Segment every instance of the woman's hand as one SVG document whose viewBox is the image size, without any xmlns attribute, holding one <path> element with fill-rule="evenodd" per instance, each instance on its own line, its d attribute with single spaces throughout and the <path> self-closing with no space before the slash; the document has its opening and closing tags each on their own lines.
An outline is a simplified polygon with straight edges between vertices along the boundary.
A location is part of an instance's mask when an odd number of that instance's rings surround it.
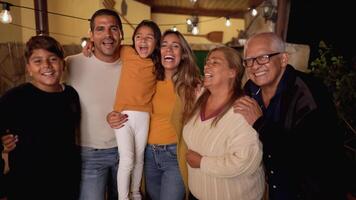
<svg viewBox="0 0 356 200">
<path fill-rule="evenodd" d="M 189 165 L 193 168 L 200 168 L 200 167 L 202 156 L 198 153 L 194 151 L 189 149 L 186 154 L 186 160 Z"/>
<path fill-rule="evenodd" d="M 111 111 L 107 116 L 107 121 L 111 128 L 116 129 L 118 129 L 124 126 L 124 123 L 128 120 L 128 116 L 125 114 L 119 113 L 121 112 Z"/>
<path fill-rule="evenodd" d="M 87 57 L 91 57 L 92 53 L 94 50 L 94 46 L 93 42 L 90 41 L 89 40 L 83 48 L 82 51 L 83 55 Z"/>
<path fill-rule="evenodd" d="M 248 96 L 243 96 L 235 101 L 233 108 L 235 113 L 239 113 L 244 116 L 244 117 L 248 123 L 252 126 L 255 122 L 256 120 L 262 116 L 262 111 L 256 100 Z"/>
<path fill-rule="evenodd" d="M 1 137 L 2 145 L 4 146 L 3 153 L 8 153 L 15 149 L 16 145 L 16 144 L 18 141 L 18 136 L 13 134 L 9 134 L 11 133 L 7 131 L 8 134 Z"/>
</svg>

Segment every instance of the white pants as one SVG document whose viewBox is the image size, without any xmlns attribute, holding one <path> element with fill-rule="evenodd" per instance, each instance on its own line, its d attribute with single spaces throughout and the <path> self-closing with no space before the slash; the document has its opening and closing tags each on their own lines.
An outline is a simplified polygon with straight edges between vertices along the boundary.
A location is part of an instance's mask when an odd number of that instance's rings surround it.
<svg viewBox="0 0 356 200">
<path fill-rule="evenodd" d="M 119 129 L 115 129 L 115 134 L 118 146 L 118 149 L 120 158 L 117 179 L 118 190 L 119 196 L 119 200 L 129 200 L 129 192 L 131 192 L 133 199 L 137 200 L 141 199 L 140 190 L 139 192 L 143 168 L 144 156 L 144 152 L 147 141 L 148 130 L 149 126 L 149 112 L 131 111 L 123 111 L 122 113 L 128 115 L 128 120 L 125 124 L 125 126 Z"/>
</svg>

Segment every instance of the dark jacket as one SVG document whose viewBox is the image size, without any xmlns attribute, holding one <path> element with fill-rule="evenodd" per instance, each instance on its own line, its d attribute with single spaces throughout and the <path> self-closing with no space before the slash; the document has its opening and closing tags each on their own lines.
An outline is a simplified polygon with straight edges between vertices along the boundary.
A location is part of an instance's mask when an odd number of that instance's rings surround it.
<svg viewBox="0 0 356 200">
<path fill-rule="evenodd" d="M 333 103 L 325 86 L 319 81 L 307 74 L 297 71 L 293 67 L 288 65 L 280 82 L 275 96 L 271 100 L 268 108 L 263 108 L 262 98 L 258 87 L 250 80 L 246 83 L 245 88 L 246 93 L 256 99 L 262 107 L 264 115 L 255 122 L 254 127 L 259 133 L 263 145 L 264 155 L 263 159 L 265 167 L 271 200 L 288 199 L 288 200 L 301 199 L 315 200 L 322 199 L 333 199 L 338 200 L 345 199 L 346 187 L 344 177 L 344 166 L 345 158 L 343 148 L 343 135 L 337 125 L 337 114 Z"/>
</svg>

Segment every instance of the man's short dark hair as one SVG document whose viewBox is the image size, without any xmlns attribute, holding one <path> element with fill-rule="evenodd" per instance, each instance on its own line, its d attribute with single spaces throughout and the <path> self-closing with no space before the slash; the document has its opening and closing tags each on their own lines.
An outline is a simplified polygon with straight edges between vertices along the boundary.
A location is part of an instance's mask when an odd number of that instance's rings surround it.
<svg viewBox="0 0 356 200">
<path fill-rule="evenodd" d="M 64 52 L 63 48 L 57 40 L 52 37 L 45 35 L 40 35 L 38 36 L 34 36 L 29 39 L 26 44 L 24 52 L 26 63 L 29 63 L 29 59 L 33 53 L 33 51 L 39 49 L 43 49 L 55 54 L 57 56 L 62 59 L 64 59 Z"/>
<path fill-rule="evenodd" d="M 90 20 L 90 27 L 91 31 L 94 31 L 94 27 L 95 27 L 94 21 L 96 17 L 105 15 L 108 16 L 113 16 L 116 20 L 118 24 L 120 30 L 123 35 L 123 32 L 122 23 L 118 13 L 114 10 L 108 9 L 99 9 L 93 14 Z"/>
</svg>

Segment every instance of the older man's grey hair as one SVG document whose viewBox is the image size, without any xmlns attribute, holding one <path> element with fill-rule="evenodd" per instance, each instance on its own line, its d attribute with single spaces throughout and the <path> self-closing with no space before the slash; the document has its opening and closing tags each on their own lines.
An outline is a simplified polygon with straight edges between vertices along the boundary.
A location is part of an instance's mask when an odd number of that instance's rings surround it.
<svg viewBox="0 0 356 200">
<path fill-rule="evenodd" d="M 251 36 L 247 41 L 245 45 L 244 51 L 244 55 L 245 55 L 247 47 L 248 49 L 249 43 L 250 41 L 255 39 L 258 38 L 264 38 L 271 41 L 270 46 L 271 44 L 271 50 L 277 52 L 285 52 L 286 47 L 285 44 L 285 43 L 276 33 L 272 32 L 261 32 L 263 33 L 258 33 Z"/>
</svg>

